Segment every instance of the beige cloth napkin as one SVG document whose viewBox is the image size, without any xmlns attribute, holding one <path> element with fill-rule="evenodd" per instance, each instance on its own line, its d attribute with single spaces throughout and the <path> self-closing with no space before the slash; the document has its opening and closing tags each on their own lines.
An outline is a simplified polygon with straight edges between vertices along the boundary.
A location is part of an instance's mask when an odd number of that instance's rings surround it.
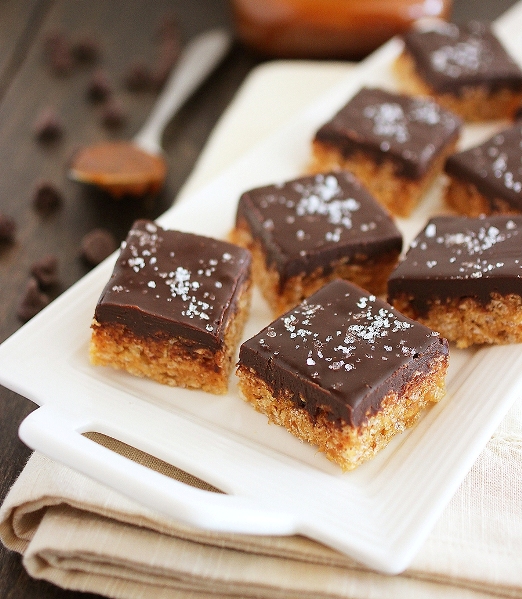
<svg viewBox="0 0 522 599">
<path fill-rule="evenodd" d="M 31 576 L 47 580 L 65 588 L 94 592 L 110 597 L 126 599 L 158 598 L 179 599 L 250 597 L 273 599 L 312 598 L 397 599 L 522 597 L 522 396 L 514 405 L 474 465 L 408 570 L 399 576 L 387 576 L 372 572 L 330 549 L 302 537 L 264 537 L 211 533 L 186 527 L 148 509 L 91 480 L 36 453 L 32 457 L 0 508 L 0 538 L 7 547 L 22 554 L 24 566 Z M 255 70 L 221 120 L 182 195 L 195 190 L 245 150 L 347 73 L 350 65 L 332 64 L 273 62 Z M 152 457 L 97 434 L 95 440 L 168 475 L 207 489 L 205 484 Z"/>
</svg>

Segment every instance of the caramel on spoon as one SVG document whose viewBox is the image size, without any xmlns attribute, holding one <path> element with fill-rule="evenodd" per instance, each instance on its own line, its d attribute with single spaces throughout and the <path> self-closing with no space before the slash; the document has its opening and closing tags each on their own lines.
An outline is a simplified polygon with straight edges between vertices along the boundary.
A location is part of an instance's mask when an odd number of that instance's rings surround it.
<svg viewBox="0 0 522 599">
<path fill-rule="evenodd" d="M 167 168 L 162 154 L 161 139 L 165 127 L 177 111 L 223 58 L 229 48 L 231 39 L 228 33 L 223 30 L 212 30 L 196 37 L 188 43 L 181 55 L 151 113 L 141 130 L 132 141 L 122 141 L 104 142 L 88 146 L 78 151 L 74 157 L 68 175 L 76 181 L 95 185 L 107 191 L 116 199 L 126 195 L 142 195 L 148 192 L 155 193 L 163 186 Z"/>
</svg>

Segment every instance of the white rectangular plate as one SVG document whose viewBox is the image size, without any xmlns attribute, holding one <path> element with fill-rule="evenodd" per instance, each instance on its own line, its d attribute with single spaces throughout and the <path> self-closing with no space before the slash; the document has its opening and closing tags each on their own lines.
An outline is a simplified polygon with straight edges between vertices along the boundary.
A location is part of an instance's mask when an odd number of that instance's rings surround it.
<svg viewBox="0 0 522 599">
<path fill-rule="evenodd" d="M 0 382 L 40 405 L 21 425 L 20 436 L 29 446 L 112 487 L 150 507 L 186 523 L 215 530 L 259 534 L 303 534 L 324 543 L 377 570 L 394 574 L 406 568 L 492 433 L 522 389 L 522 353 L 517 345 L 465 351 L 452 348 L 446 398 L 427 412 L 415 428 L 399 436 L 372 461 L 349 473 L 343 473 L 312 447 L 302 443 L 280 427 L 272 426 L 239 398 L 233 375 L 230 390 L 224 397 L 167 387 L 106 368 L 90 366 L 88 359 L 89 328 L 97 299 L 111 272 L 115 259 L 113 255 L 70 289 L 0 346 Z M 158 220 L 163 226 L 224 238 L 233 224 L 238 197 L 245 189 L 301 175 L 309 159 L 310 141 L 315 130 L 363 85 L 395 88 L 390 66 L 402 46 L 394 39 L 356 68 L 348 78 L 254 149 L 205 188 L 166 213 Z M 225 494 L 212 493 L 184 485 L 115 454 L 82 436 L 87 431 L 99 431 L 161 458 L 221 489 Z M 410 219 L 399 221 L 406 243 L 421 229 L 429 215 L 441 209 L 441 179 Z M 255 294 L 252 313 L 243 338 L 249 338 L 272 320 L 262 299 Z M 517 36 L 522 23 L 522 7 L 520 3 L 497 23 L 499 34 L 507 40 Z M 463 145 L 479 142 L 498 125 L 466 127 Z"/>
</svg>

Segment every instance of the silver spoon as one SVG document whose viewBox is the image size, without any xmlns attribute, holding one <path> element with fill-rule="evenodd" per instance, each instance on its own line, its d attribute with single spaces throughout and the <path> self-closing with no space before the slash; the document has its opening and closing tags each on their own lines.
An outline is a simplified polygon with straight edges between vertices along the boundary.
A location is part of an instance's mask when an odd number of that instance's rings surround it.
<svg viewBox="0 0 522 599">
<path fill-rule="evenodd" d="M 69 176 L 76 181 L 96 185 L 104 189 L 116 198 L 126 195 L 142 195 L 148 192 L 156 192 L 162 187 L 166 176 L 167 167 L 163 155 L 161 140 L 165 127 L 190 96 L 221 61 L 226 54 L 231 44 L 231 36 L 224 30 L 216 29 L 198 35 L 187 44 L 176 64 L 148 119 L 132 141 L 103 142 L 85 147 L 77 152 L 70 167 Z"/>
</svg>

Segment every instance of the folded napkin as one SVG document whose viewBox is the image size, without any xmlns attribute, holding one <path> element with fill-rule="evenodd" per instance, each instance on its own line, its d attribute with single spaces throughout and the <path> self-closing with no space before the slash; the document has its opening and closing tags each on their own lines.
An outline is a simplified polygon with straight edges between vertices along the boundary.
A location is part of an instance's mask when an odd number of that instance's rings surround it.
<svg viewBox="0 0 522 599">
<path fill-rule="evenodd" d="M 396 599 L 522 597 L 522 396 L 506 416 L 457 492 L 408 570 L 399 576 L 388 576 L 373 572 L 332 550 L 304 537 L 269 537 L 207 532 L 179 524 L 42 455 L 34 453 L 0 508 L 0 538 L 6 547 L 23 554 L 23 564 L 31 576 L 44 579 L 65 588 L 98 593 L 108 597 L 132 599 L 147 597 L 179 599 L 250 597 L 272 599 L 313 598 Z M 284 120 L 346 74 L 350 65 L 283 61 L 265 64 L 252 73 L 214 131 L 180 199 L 191 193 Z M 126 456 L 184 482 L 212 491 L 206 484 L 153 457 L 104 436 L 93 434 L 93 439 Z"/>
</svg>

